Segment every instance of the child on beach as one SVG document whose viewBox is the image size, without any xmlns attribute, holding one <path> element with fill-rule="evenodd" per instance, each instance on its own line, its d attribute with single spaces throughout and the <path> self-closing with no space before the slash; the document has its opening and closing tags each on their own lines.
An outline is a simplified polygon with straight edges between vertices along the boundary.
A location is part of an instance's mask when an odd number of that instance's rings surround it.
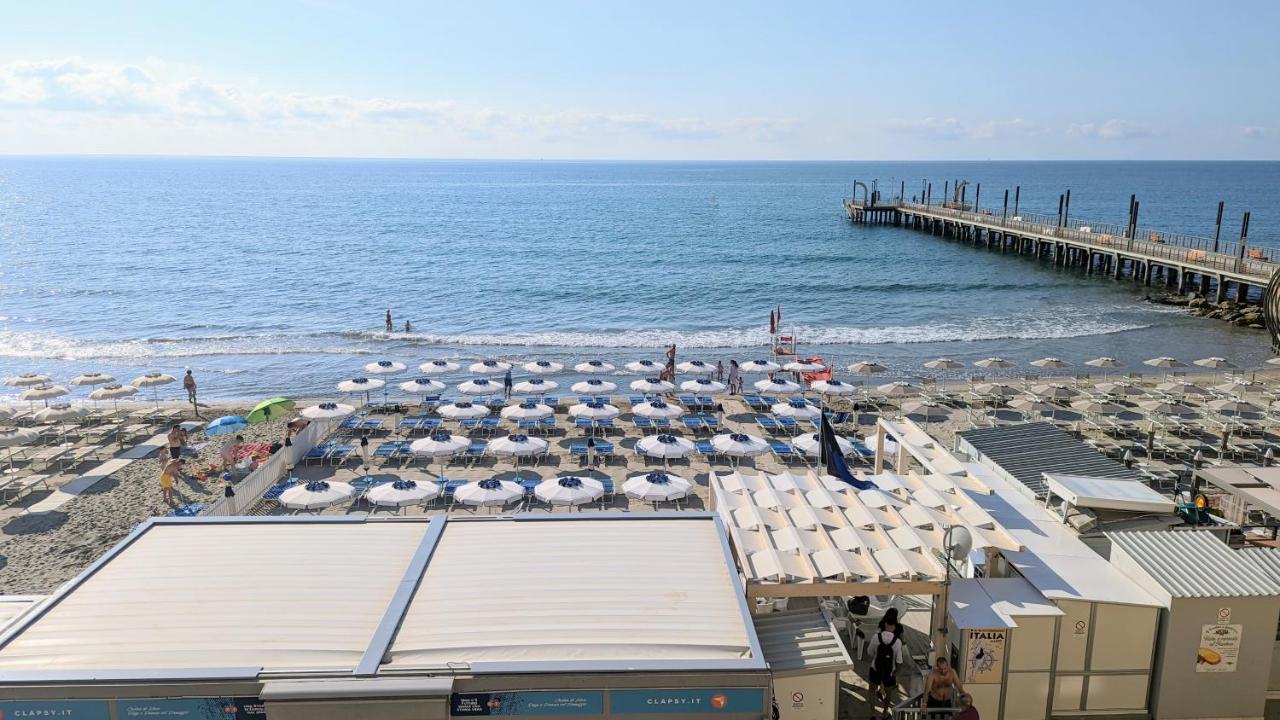
<svg viewBox="0 0 1280 720">
<path fill-rule="evenodd" d="M 181 475 L 184 462 L 181 458 L 171 458 L 164 466 L 160 478 L 160 483 L 162 494 L 162 501 L 169 505 L 176 505 L 177 501 L 175 487 L 175 480 L 177 476 Z"/>
</svg>

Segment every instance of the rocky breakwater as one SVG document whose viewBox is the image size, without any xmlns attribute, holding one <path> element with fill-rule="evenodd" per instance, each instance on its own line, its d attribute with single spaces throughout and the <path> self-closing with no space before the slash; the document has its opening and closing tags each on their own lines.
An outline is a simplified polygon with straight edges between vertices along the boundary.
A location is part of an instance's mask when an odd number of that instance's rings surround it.
<svg viewBox="0 0 1280 720">
<path fill-rule="evenodd" d="M 1216 303 L 1202 297 L 1172 295 L 1146 296 L 1146 301 L 1156 304 L 1186 308 L 1192 315 L 1228 322 L 1236 326 L 1254 329 L 1265 329 L 1265 322 L 1262 308 L 1256 305 L 1240 303 L 1228 300 Z"/>
</svg>

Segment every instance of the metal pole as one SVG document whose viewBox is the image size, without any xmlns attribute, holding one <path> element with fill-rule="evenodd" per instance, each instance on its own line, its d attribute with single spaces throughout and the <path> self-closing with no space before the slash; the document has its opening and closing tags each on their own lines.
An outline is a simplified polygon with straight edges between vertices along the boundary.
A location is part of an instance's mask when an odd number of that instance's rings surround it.
<svg viewBox="0 0 1280 720">
<path fill-rule="evenodd" d="M 1219 252 L 1220 246 L 1219 240 L 1221 231 L 1225 202 L 1221 200 L 1218 204 L 1213 249 L 1215 253 Z"/>
</svg>

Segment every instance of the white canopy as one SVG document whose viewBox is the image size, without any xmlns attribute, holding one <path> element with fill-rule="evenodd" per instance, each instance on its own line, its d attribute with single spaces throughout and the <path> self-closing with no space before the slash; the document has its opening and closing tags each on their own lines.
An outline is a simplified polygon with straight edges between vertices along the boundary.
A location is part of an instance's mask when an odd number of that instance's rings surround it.
<svg viewBox="0 0 1280 720">
<path fill-rule="evenodd" d="M 427 375 L 433 375 L 454 372 L 460 369 L 460 365 L 452 361 L 441 359 L 423 362 L 419 367 L 419 371 Z"/>
<path fill-rule="evenodd" d="M 544 360 L 538 360 L 525 363 L 522 367 L 526 371 L 535 374 L 548 374 L 561 372 L 564 368 L 563 364 L 556 362 Z"/>
<path fill-rule="evenodd" d="M 595 420 L 607 420 L 617 417 L 620 413 L 620 409 L 608 403 L 598 402 L 590 402 L 588 403 L 579 403 L 574 405 L 569 408 L 568 413 L 571 417 Z"/>
<path fill-rule="evenodd" d="M 436 409 L 436 413 L 442 417 L 455 420 L 473 419 L 487 416 L 490 412 L 487 407 L 463 401 L 456 401 L 456 402 L 440 406 Z"/>
<path fill-rule="evenodd" d="M 574 370 L 580 373 L 587 374 L 601 374 L 613 372 L 615 368 L 612 364 L 599 360 L 588 360 L 575 365 Z"/>
<path fill-rule="evenodd" d="M 589 477 L 566 476 L 547 479 L 535 486 L 534 493 L 536 498 L 551 505 L 568 506 L 574 506 L 586 504 L 600 499 L 604 493 L 604 488 L 600 481 Z"/>
<path fill-rule="evenodd" d="M 489 359 L 471 364 L 468 369 L 470 373 L 483 375 L 486 374 L 500 374 L 504 373 L 512 367 L 510 363 L 502 361 Z"/>
<path fill-rule="evenodd" d="M 303 484 L 296 485 L 285 490 L 279 497 L 280 504 L 286 508 L 298 510 L 309 510 L 322 509 L 348 500 L 354 496 L 355 492 L 353 487 L 348 483 L 333 481 L 313 481 Z"/>
<path fill-rule="evenodd" d="M 570 389 L 574 393 L 595 395 L 612 393 L 617 389 L 617 385 L 612 382 L 595 378 L 578 382 L 573 384 Z"/>
<path fill-rule="evenodd" d="M 673 418 L 684 414 L 684 409 L 678 405 L 659 400 L 654 400 L 641 403 L 632 407 L 632 413 L 638 416 L 653 419 Z"/>
<path fill-rule="evenodd" d="M 478 378 L 462 382 L 458 385 L 458 389 L 465 394 L 472 395 L 484 395 L 503 391 L 500 383 L 484 378 Z"/>
<path fill-rule="evenodd" d="M 633 476 L 627 479 L 623 486 L 624 491 L 627 496 L 644 502 L 665 502 L 688 497 L 693 485 L 687 480 L 675 475 L 664 472 L 653 472 Z"/>
<path fill-rule="evenodd" d="M 363 367 L 365 373 L 377 375 L 384 374 L 388 375 L 402 373 L 408 368 L 405 364 L 397 361 L 387 360 L 380 360 L 365 364 Z"/>
<path fill-rule="evenodd" d="M 692 454 L 697 447 L 691 440 L 670 434 L 662 433 L 655 435 L 647 436 L 639 440 L 635 446 L 636 451 L 642 455 L 662 459 L 685 457 Z"/>
<path fill-rule="evenodd" d="M 528 402 L 507 406 L 501 410 L 500 414 L 502 418 L 512 420 L 535 420 L 547 417 L 554 414 L 554 410 L 549 406 L 544 404 Z"/>
</svg>

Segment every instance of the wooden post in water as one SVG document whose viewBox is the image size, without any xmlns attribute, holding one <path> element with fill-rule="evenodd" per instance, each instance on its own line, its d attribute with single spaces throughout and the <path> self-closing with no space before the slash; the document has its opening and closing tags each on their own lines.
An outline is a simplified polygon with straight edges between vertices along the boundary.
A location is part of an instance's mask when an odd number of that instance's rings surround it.
<svg viewBox="0 0 1280 720">
<path fill-rule="evenodd" d="M 977 183 L 975 190 L 974 212 L 979 214 L 980 210 L 980 196 L 981 184 Z"/>
<path fill-rule="evenodd" d="M 944 199 L 943 203 L 945 207 L 949 201 L 949 181 L 944 181 L 944 190 L 943 197 Z"/>
<path fill-rule="evenodd" d="M 1215 253 L 1219 252 L 1220 246 L 1219 241 L 1220 237 L 1225 201 L 1219 201 L 1217 209 L 1217 214 L 1215 231 L 1213 249 Z"/>
<path fill-rule="evenodd" d="M 1004 193 L 1004 198 L 1002 216 L 1002 221 L 1007 220 L 1008 214 L 1008 210 L 1009 192 L 1007 188 Z"/>
<path fill-rule="evenodd" d="M 930 206 L 931 202 L 931 190 L 932 186 L 931 183 L 926 183 L 925 201 L 926 207 Z"/>
<path fill-rule="evenodd" d="M 1059 200 L 1058 210 L 1057 217 L 1057 227 L 1062 227 L 1062 216 L 1063 212 L 1064 196 L 1060 193 Z"/>
<path fill-rule="evenodd" d="M 1014 215 L 1016 216 L 1020 215 L 1019 214 L 1020 185 L 1015 186 Z"/>
<path fill-rule="evenodd" d="M 1062 227 L 1069 227 L 1069 210 L 1071 195 L 1070 189 L 1067 189 L 1065 196 L 1065 201 L 1062 218 Z"/>
</svg>

